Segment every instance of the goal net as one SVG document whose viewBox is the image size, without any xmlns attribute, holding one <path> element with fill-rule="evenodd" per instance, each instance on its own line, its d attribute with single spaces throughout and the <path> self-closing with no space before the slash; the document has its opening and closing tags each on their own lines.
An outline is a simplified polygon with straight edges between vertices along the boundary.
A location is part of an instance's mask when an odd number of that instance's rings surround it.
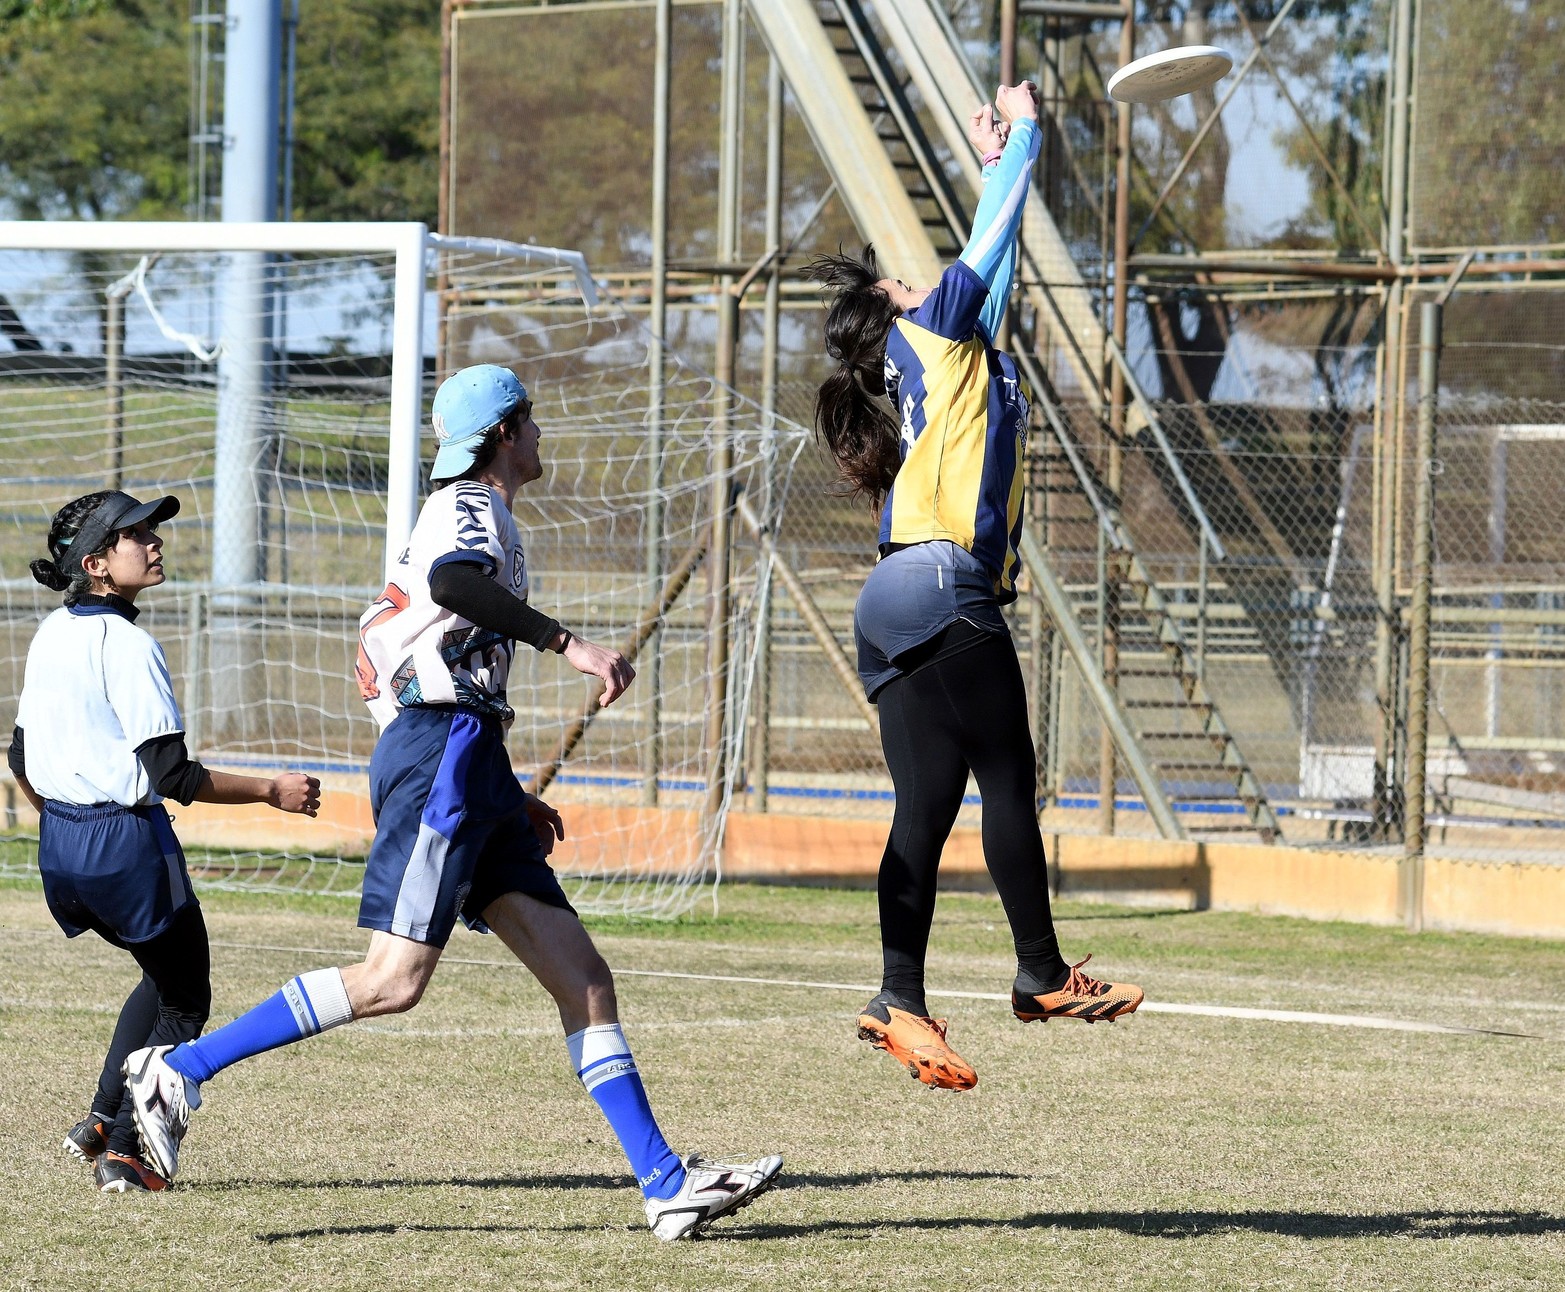
<svg viewBox="0 0 1565 1292">
<path fill-rule="evenodd" d="M 389 542 L 399 548 L 425 491 L 433 443 L 419 428 L 440 375 L 471 362 L 512 365 L 535 397 L 546 474 L 516 501 L 535 602 L 581 635 L 631 654 L 639 680 L 615 705 L 597 711 L 594 684 L 556 657 L 520 648 L 512 670 L 510 751 L 519 778 L 562 811 L 568 837 L 552 859 L 578 909 L 667 915 L 687 910 L 719 875 L 724 822 L 742 750 L 722 733 L 744 733 L 757 611 L 770 595 L 768 571 L 754 535 L 732 522 L 730 610 L 715 647 L 709 610 L 715 510 L 737 490 L 778 508 L 805 432 L 728 390 L 609 299 L 594 302 L 578 258 L 504 245 L 423 241 L 415 326 L 409 327 L 406 248 L 400 297 L 395 251 L 240 251 L 165 251 L 147 256 L 130 224 L 120 245 L 82 250 L 0 249 L 0 624 L 0 732 L 9 737 L 29 643 L 40 620 L 60 602 L 27 574 L 57 507 L 97 488 L 178 495 L 183 510 L 163 528 L 170 581 L 137 602 L 168 657 L 193 754 L 213 767 L 262 775 L 292 767 L 321 777 L 324 809 L 316 822 L 255 807 L 171 806 L 197 885 L 354 893 L 372 832 L 366 770 L 377 732 L 353 682 L 358 617 L 382 589 Z M 32 872 L 35 819 L 6 775 L 0 875 Z M 409 345 L 423 380 L 408 385 Z"/>
</svg>

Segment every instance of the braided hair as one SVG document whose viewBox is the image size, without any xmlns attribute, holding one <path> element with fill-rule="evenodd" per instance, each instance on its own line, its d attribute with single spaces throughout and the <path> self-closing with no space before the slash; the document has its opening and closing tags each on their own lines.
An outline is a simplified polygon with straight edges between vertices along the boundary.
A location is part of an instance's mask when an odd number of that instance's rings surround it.
<svg viewBox="0 0 1565 1292">
<path fill-rule="evenodd" d="M 73 562 L 75 569 L 69 574 L 61 566 L 72 543 L 86 521 L 114 491 L 99 491 L 73 499 L 54 514 L 46 542 L 51 557 L 33 560 L 29 567 L 35 581 L 52 590 L 66 593 L 65 604 L 72 604 L 82 595 L 91 590 L 92 580 L 82 568 L 81 559 Z M 107 550 L 117 535 L 110 533 L 107 541 L 99 551 Z M 82 559 L 98 553 L 80 553 Z"/>
<path fill-rule="evenodd" d="M 877 284 L 882 277 L 873 247 L 868 244 L 860 255 L 819 255 L 804 269 L 807 278 L 837 290 L 828 312 L 825 328 L 826 350 L 839 365 L 818 388 L 814 422 L 817 434 L 836 461 L 843 480 L 853 494 L 866 496 L 877 509 L 890 489 L 900 465 L 899 425 L 887 401 L 884 372 L 885 342 L 901 311 Z"/>
</svg>

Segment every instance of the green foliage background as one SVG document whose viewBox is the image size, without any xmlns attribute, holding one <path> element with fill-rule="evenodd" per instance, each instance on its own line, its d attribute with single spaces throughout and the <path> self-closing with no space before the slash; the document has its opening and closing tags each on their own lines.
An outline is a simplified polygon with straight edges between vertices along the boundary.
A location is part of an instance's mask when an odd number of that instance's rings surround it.
<svg viewBox="0 0 1565 1292">
<path fill-rule="evenodd" d="M 177 0 L 0 0 L 0 198 L 21 218 L 135 219 L 189 216 L 190 57 L 188 8 Z M 304 219 L 418 219 L 433 223 L 436 214 L 439 114 L 439 6 L 408 0 L 310 0 L 299 29 L 293 217 Z M 214 88 L 213 105 L 221 105 L 221 83 Z"/>
</svg>

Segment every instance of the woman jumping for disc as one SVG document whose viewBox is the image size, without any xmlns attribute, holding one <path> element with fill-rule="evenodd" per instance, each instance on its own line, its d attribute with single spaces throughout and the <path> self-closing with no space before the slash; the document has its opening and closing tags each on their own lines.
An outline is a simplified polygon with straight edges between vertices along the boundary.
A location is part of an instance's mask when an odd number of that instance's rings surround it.
<svg viewBox="0 0 1565 1292">
<path fill-rule="evenodd" d="M 930 290 L 883 276 L 873 253 L 819 257 L 809 276 L 837 291 L 826 321 L 826 350 L 839 365 L 818 390 L 815 425 L 847 484 L 880 512 L 879 561 L 856 601 L 855 628 L 860 678 L 879 709 L 882 741 L 897 800 L 877 883 L 884 962 L 882 989 L 859 1014 L 859 1034 L 931 1087 L 962 1090 L 974 1087 L 978 1074 L 946 1042 L 946 1023 L 928 1016 L 924 967 L 942 849 L 957 816 L 970 771 L 981 793 L 984 857 L 1010 923 L 1018 962 L 1011 1007 L 1021 1021 L 1059 1017 L 1109 1021 L 1138 1008 L 1141 988 L 1096 980 L 1062 959 L 1051 917 L 1044 852 L 1034 804 L 1035 758 L 1018 658 L 1000 607 L 1016 598 L 1028 397 L 1015 363 L 994 345 L 1012 283 L 1017 235 L 1040 137 L 1034 86 L 1000 87 L 995 106 L 985 105 L 970 118 L 969 138 L 984 160 L 985 187 L 967 247 Z"/>
</svg>

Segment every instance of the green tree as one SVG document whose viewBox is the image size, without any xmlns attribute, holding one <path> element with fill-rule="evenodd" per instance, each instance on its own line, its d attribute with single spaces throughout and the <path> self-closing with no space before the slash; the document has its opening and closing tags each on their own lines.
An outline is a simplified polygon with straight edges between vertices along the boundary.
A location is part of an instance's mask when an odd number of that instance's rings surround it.
<svg viewBox="0 0 1565 1292">
<path fill-rule="evenodd" d="M 421 220 L 433 226 L 437 215 L 440 104 L 439 100 L 440 6 L 423 0 L 305 0 L 298 34 L 293 217 L 326 220 Z"/>
<path fill-rule="evenodd" d="M 184 15 L 165 3 L 55 1 L 51 4 L 6 0 L 0 11 L 0 167 L 0 196 L 21 218 L 159 218 L 181 213 L 186 186 L 187 80 Z"/>
<path fill-rule="evenodd" d="M 173 218 L 189 214 L 190 26 L 182 0 L 0 0 L 0 199 L 22 218 L 132 219 Z M 418 0 L 311 0 L 303 6 L 298 41 L 293 216 L 308 219 L 419 219 L 434 222 L 438 179 L 439 81 L 439 8 Z"/>
</svg>

